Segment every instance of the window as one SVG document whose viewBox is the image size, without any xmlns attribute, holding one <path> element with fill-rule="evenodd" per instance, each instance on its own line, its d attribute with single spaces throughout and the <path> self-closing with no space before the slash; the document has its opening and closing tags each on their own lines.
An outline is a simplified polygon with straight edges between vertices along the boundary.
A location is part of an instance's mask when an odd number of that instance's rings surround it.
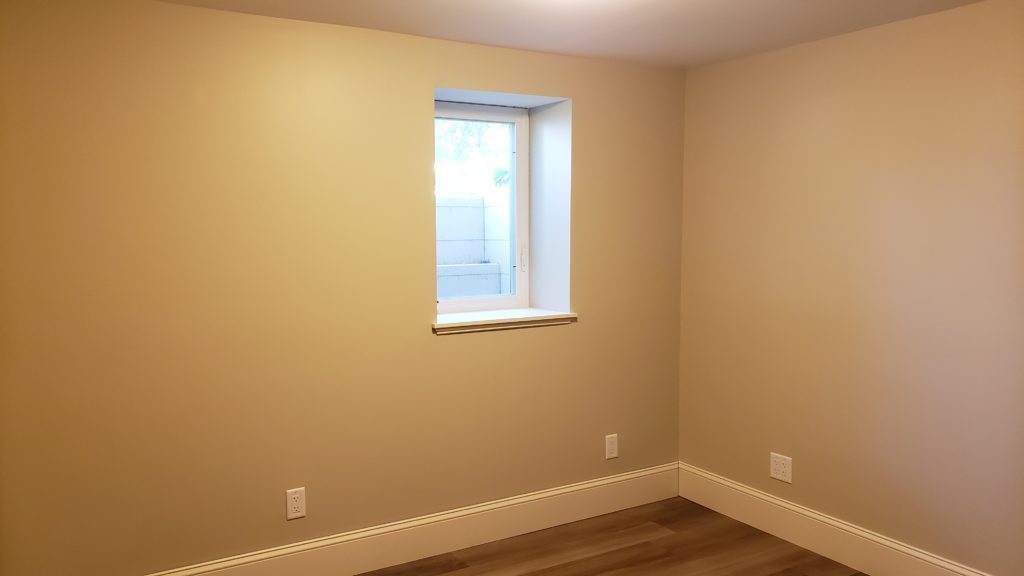
<svg viewBox="0 0 1024 576">
<path fill-rule="evenodd" d="M 574 323 L 576 316 L 570 309 L 570 217 L 572 105 L 566 98 L 441 88 L 435 89 L 435 248 L 437 317 L 432 329 L 438 335 Z"/>
<path fill-rule="evenodd" d="M 529 308 L 529 118 L 527 109 L 437 102 L 435 106 L 435 175 L 437 286 L 438 313 L 521 308 Z"/>
</svg>

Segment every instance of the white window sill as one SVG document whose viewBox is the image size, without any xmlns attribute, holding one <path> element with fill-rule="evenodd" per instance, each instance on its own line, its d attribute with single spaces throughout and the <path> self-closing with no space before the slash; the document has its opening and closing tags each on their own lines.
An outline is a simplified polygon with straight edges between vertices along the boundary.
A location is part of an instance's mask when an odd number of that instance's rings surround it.
<svg viewBox="0 0 1024 576">
<path fill-rule="evenodd" d="M 437 320 L 433 325 L 433 332 L 438 335 L 513 329 L 522 328 L 570 324 L 577 321 L 577 314 L 569 312 L 563 312 L 534 308 L 491 310 L 487 311 L 438 314 Z"/>
</svg>

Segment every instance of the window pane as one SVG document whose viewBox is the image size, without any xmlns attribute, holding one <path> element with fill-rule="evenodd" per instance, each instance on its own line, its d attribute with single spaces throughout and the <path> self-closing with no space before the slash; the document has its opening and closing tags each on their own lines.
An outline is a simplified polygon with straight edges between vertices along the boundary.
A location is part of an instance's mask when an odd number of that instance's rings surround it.
<svg viewBox="0 0 1024 576">
<path fill-rule="evenodd" d="M 515 293 L 514 271 L 514 135 L 514 123 L 435 118 L 435 167 L 437 294 L 440 299 L 479 296 L 511 295 Z"/>
</svg>

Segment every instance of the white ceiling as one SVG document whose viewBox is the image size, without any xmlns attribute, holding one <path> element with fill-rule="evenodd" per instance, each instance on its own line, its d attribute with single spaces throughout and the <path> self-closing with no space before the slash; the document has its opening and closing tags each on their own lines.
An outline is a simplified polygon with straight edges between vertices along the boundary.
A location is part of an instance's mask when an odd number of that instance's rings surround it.
<svg viewBox="0 0 1024 576">
<path fill-rule="evenodd" d="M 559 53 L 611 58 L 652 64 L 685 67 L 788 46 L 971 3 L 978 0 L 169 0 L 177 3 L 272 16 L 346 25 L 482 44 Z"/>
</svg>

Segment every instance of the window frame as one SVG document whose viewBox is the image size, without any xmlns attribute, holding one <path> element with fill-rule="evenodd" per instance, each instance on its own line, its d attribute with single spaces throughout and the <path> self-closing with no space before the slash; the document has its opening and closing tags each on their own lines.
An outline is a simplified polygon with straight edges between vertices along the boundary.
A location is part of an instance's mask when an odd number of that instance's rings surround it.
<svg viewBox="0 0 1024 576">
<path fill-rule="evenodd" d="M 509 123 L 514 124 L 515 137 L 513 141 L 514 170 L 509 184 L 515 201 L 511 211 L 514 215 L 511 243 L 514 248 L 513 263 L 515 293 L 511 295 L 479 296 L 440 299 L 436 294 L 437 231 L 435 227 L 435 299 L 437 303 L 437 314 L 530 308 L 530 272 L 529 256 L 530 232 L 529 219 L 530 215 L 529 192 L 530 188 L 529 131 L 529 109 L 516 107 L 460 103 L 435 100 L 434 118 Z M 435 194 L 435 212 L 437 198 Z"/>
</svg>

